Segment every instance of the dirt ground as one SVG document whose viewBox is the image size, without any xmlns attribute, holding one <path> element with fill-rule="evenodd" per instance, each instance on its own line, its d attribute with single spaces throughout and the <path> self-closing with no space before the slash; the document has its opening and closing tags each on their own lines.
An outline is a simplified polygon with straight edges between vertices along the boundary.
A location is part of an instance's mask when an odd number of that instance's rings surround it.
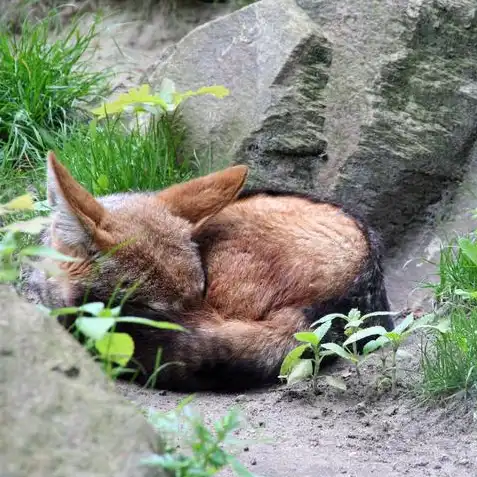
<svg viewBox="0 0 477 477">
<path fill-rule="evenodd" d="M 468 477 L 477 476 L 477 435 L 474 412 L 470 403 L 461 402 L 446 408 L 418 406 L 412 395 L 409 380 L 413 373 L 405 373 L 407 385 L 400 389 L 396 398 L 372 385 L 378 376 L 377 365 L 370 364 L 363 370 L 367 382 L 363 385 L 358 384 L 354 372 L 345 363 L 337 363 L 329 371 L 342 377 L 348 382 L 348 390 L 343 392 L 324 387 L 320 396 L 311 396 L 302 385 L 287 391 L 283 386 L 244 395 L 197 394 L 194 402 L 209 423 L 225 414 L 231 406 L 238 406 L 249 422 L 249 426 L 237 436 L 247 440 L 239 457 L 250 470 L 263 477 L 329 477 L 340 476 L 357 477 L 386 476 L 390 477 L 405 476 Z M 109 15 L 102 27 L 93 66 L 100 69 L 106 66 L 114 66 L 116 73 L 114 86 L 119 92 L 139 83 L 154 62 L 160 61 L 165 48 L 177 41 L 196 26 L 231 10 L 233 6 L 205 4 L 197 1 L 168 1 L 151 3 L 152 9 L 131 11 L 127 2 L 117 3 L 122 7 L 114 14 Z M 145 390 L 121 383 L 119 389 L 127 398 L 141 405 L 164 411 L 174 408 L 184 395 Z M 417 364 L 415 359 L 403 358 L 402 367 L 415 369 Z M 417 342 L 407 345 L 408 351 L 417 351 Z"/>
<path fill-rule="evenodd" d="M 302 383 L 289 389 L 283 386 L 242 395 L 196 394 L 194 404 L 209 424 L 222 416 L 232 407 L 238 408 L 247 421 L 245 428 L 237 433 L 237 438 L 245 440 L 242 449 L 237 455 L 248 469 L 262 477 L 330 477 L 341 476 L 352 477 L 397 476 L 477 477 L 477 430 L 474 422 L 476 409 L 469 402 L 459 401 L 448 407 L 426 406 L 412 394 L 417 358 L 400 358 L 402 383 L 396 398 L 385 388 L 375 385 L 379 377 L 378 362 L 365 364 L 363 368 L 363 384 L 359 384 L 353 369 L 343 362 L 334 364 L 326 372 L 343 378 L 349 387 L 345 392 L 323 386 L 319 395 L 313 396 Z M 161 411 L 172 410 L 186 395 L 160 391 L 150 391 L 126 384 L 119 384 L 120 392 L 141 407 L 149 407 Z M 410 352 L 418 350 L 416 342 L 407 345 L 405 349 Z M 229 470 L 219 474 L 225 477 L 233 476 Z"/>
</svg>

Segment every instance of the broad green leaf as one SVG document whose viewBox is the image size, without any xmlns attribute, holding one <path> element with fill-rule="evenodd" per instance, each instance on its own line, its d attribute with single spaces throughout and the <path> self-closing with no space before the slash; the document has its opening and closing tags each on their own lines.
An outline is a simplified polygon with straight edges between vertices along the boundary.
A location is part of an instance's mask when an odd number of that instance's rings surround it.
<svg viewBox="0 0 477 477">
<path fill-rule="evenodd" d="M 109 309 L 110 315 L 107 316 L 110 316 L 115 317 L 115 318 L 119 317 L 119 316 L 121 312 L 121 306 L 119 306 Z"/>
<path fill-rule="evenodd" d="M 436 314 L 434 313 L 428 313 L 415 320 L 411 328 L 413 329 L 422 325 L 431 323 L 432 322 L 436 319 Z"/>
<path fill-rule="evenodd" d="M 477 298 L 477 291 L 468 291 L 460 289 L 455 289 L 453 293 L 458 296 L 460 296 L 466 299 L 472 298 L 473 299 Z"/>
<path fill-rule="evenodd" d="M 42 232 L 46 225 L 51 222 L 51 218 L 39 216 L 32 219 L 13 223 L 5 226 L 0 230 L 5 231 L 18 232 L 36 235 Z"/>
<path fill-rule="evenodd" d="M 450 318 L 446 318 L 441 320 L 435 325 L 424 324 L 415 326 L 413 330 L 423 329 L 427 329 L 439 331 L 439 332 L 444 334 L 448 332 L 450 332 L 449 331 L 451 327 L 451 322 Z"/>
<path fill-rule="evenodd" d="M 178 105 L 186 99 L 190 97 L 209 94 L 221 99 L 230 94 L 230 91 L 226 87 L 218 85 L 210 86 L 202 87 L 195 91 L 190 90 L 182 93 L 173 93 L 173 100 L 175 105 Z"/>
<path fill-rule="evenodd" d="M 311 359 L 300 359 L 292 369 L 290 373 L 287 378 L 287 383 L 291 385 L 298 382 L 305 380 L 313 374 L 313 365 Z"/>
<path fill-rule="evenodd" d="M 115 317 L 113 310 L 115 310 L 116 309 L 111 309 L 107 307 L 104 307 L 102 310 L 96 313 L 94 313 L 95 316 L 99 318 L 111 318 Z"/>
<path fill-rule="evenodd" d="M 281 376 L 287 376 L 297 360 L 299 359 L 305 350 L 309 348 L 309 344 L 304 344 L 298 346 L 288 353 L 284 359 L 281 366 L 280 373 Z"/>
<path fill-rule="evenodd" d="M 65 307 L 63 308 L 56 308 L 51 310 L 50 312 L 50 316 L 55 317 L 62 315 L 70 315 L 77 314 L 81 311 L 79 307 Z"/>
<path fill-rule="evenodd" d="M 324 343 L 326 344 L 322 344 L 322 348 L 332 351 L 335 354 L 349 361 L 353 362 L 353 363 L 357 361 L 357 360 L 353 355 L 337 344 L 335 343 Z"/>
<path fill-rule="evenodd" d="M 414 315 L 411 313 L 399 324 L 394 328 L 393 332 L 399 334 L 400 334 L 406 330 L 407 328 L 411 326 L 414 321 Z"/>
<path fill-rule="evenodd" d="M 218 98 L 222 98 L 227 96 L 230 94 L 230 90 L 227 88 L 221 85 L 214 85 L 212 86 L 208 86 L 202 87 L 197 90 L 197 94 L 203 95 L 208 94 L 212 95 Z"/>
<path fill-rule="evenodd" d="M 346 392 L 347 387 L 346 383 L 341 379 L 336 377 L 330 376 L 325 376 L 325 380 L 328 385 Z"/>
<path fill-rule="evenodd" d="M 117 323 L 124 322 L 147 325 L 156 328 L 169 330 L 182 331 L 187 332 L 188 330 L 177 324 L 168 322 L 151 320 L 149 319 L 137 317 L 120 317 L 115 320 Z"/>
<path fill-rule="evenodd" d="M 381 335 L 386 334 L 385 328 L 381 326 L 374 326 L 361 330 L 357 331 L 357 332 L 352 334 L 343 344 L 343 346 L 346 346 L 367 337 L 375 335 Z"/>
<path fill-rule="evenodd" d="M 105 307 L 104 303 L 100 302 L 93 302 L 91 303 L 87 303 L 79 307 L 80 311 L 86 312 L 92 315 L 97 316 L 103 311 Z"/>
<path fill-rule="evenodd" d="M 16 243 L 13 241 L 2 241 L 0 244 L 0 255 L 5 255 L 3 256 L 11 255 L 16 251 L 18 247 Z"/>
<path fill-rule="evenodd" d="M 99 189 L 99 193 L 102 193 L 108 191 L 109 187 L 109 180 L 107 175 L 103 174 L 101 174 L 98 178 L 96 182 Z"/>
<path fill-rule="evenodd" d="M 353 320 L 349 322 L 345 325 L 345 329 L 352 328 L 358 328 L 362 325 L 364 321 L 363 319 L 358 319 L 360 320 Z"/>
<path fill-rule="evenodd" d="M 34 202 L 31 194 L 27 194 L 20 196 L 13 199 L 7 203 L 3 205 L 4 208 L 10 210 L 14 211 L 27 210 L 34 210 Z"/>
<path fill-rule="evenodd" d="M 376 312 L 372 312 L 363 316 L 363 320 L 365 320 L 371 317 L 380 316 L 386 316 L 395 315 L 399 313 L 397 312 L 385 312 L 378 311 Z"/>
<path fill-rule="evenodd" d="M 156 467 L 169 470 L 173 470 L 176 466 L 176 461 L 171 454 L 167 454 L 161 455 L 153 454 L 153 455 L 140 459 L 140 464 L 144 466 Z M 177 474 L 180 475 L 182 474 Z"/>
<path fill-rule="evenodd" d="M 92 142 L 97 136 L 98 131 L 97 127 L 98 123 L 98 118 L 94 118 L 90 121 L 89 128 L 89 136 Z"/>
<path fill-rule="evenodd" d="M 28 246 L 21 250 L 20 254 L 27 256 L 32 256 L 48 258 L 55 260 L 69 262 L 76 262 L 80 261 L 80 259 L 68 256 L 61 253 L 49 247 L 41 246 Z"/>
<path fill-rule="evenodd" d="M 131 108 L 135 111 L 140 111 L 143 109 L 142 105 L 145 104 L 157 105 L 167 110 L 168 104 L 158 95 L 151 95 L 149 85 L 145 84 L 136 88 L 132 88 L 126 93 L 120 94 L 116 100 L 106 103 L 104 103 L 98 108 L 93 109 L 90 111 L 100 119 L 104 118 L 108 116 L 124 112 Z"/>
<path fill-rule="evenodd" d="M 351 309 L 348 315 L 348 319 L 351 321 L 357 320 L 361 318 L 361 312 L 356 308 L 352 308 L 354 309 Z"/>
<path fill-rule="evenodd" d="M 395 342 L 399 341 L 400 337 L 401 339 L 401 334 L 397 333 L 393 331 L 389 331 L 391 332 L 386 332 L 384 336 L 386 336 L 390 341 Z"/>
<path fill-rule="evenodd" d="M 74 322 L 78 330 L 88 337 L 94 340 L 101 340 L 107 333 L 110 328 L 114 325 L 115 321 L 113 318 L 100 318 L 80 317 Z"/>
<path fill-rule="evenodd" d="M 458 239 L 458 244 L 461 250 L 468 259 L 472 261 L 476 266 L 477 264 L 477 244 L 472 242 L 469 238 L 463 238 L 465 237 Z"/>
<path fill-rule="evenodd" d="M 134 342 L 130 335 L 126 333 L 107 333 L 103 338 L 95 342 L 95 347 L 102 357 L 108 360 L 116 363 L 125 367 L 133 355 L 134 351 Z M 102 319 L 97 321 L 103 321 Z"/>
<path fill-rule="evenodd" d="M 363 355 L 367 355 L 381 348 L 388 343 L 389 343 L 389 340 L 384 336 L 380 336 L 380 337 L 374 340 L 372 340 L 365 344 L 363 348 Z"/>
<path fill-rule="evenodd" d="M 332 324 L 332 321 L 327 321 L 322 324 L 313 332 L 319 339 L 321 341 L 326 334 L 329 330 Z"/>
<path fill-rule="evenodd" d="M 319 342 L 319 338 L 312 332 L 299 332 L 294 334 L 295 339 L 302 342 L 309 343 L 316 346 Z"/>
<path fill-rule="evenodd" d="M 4 283 L 8 283 L 14 281 L 18 278 L 19 272 L 17 269 L 13 268 L 7 268 L 3 269 L 0 269 L 0 282 Z"/>
<path fill-rule="evenodd" d="M 310 327 L 312 328 L 319 324 L 334 320 L 336 318 L 341 318 L 345 319 L 349 318 L 345 315 L 340 313 L 332 313 L 334 314 L 330 314 L 326 315 L 313 323 L 312 323 Z"/>
</svg>

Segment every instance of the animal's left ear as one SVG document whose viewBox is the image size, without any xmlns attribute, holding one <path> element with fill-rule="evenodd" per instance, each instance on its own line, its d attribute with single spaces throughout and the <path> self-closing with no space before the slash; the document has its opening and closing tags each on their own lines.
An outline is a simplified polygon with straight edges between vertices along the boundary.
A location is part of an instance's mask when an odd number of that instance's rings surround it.
<svg viewBox="0 0 477 477">
<path fill-rule="evenodd" d="M 61 236 L 63 241 L 69 245 L 83 245 L 91 241 L 106 243 L 109 237 L 106 231 L 102 230 L 101 224 L 106 215 L 105 209 L 93 196 L 74 179 L 66 168 L 56 158 L 55 154 L 51 150 L 47 156 L 48 200 L 49 204 L 59 216 L 54 224 L 56 230 Z"/>
<path fill-rule="evenodd" d="M 172 214 L 183 218 L 194 224 L 194 229 L 193 233 L 197 233 L 205 222 L 235 200 L 242 189 L 248 176 L 248 167 L 243 165 L 238 165 L 198 178 L 191 180 L 181 184 L 177 184 L 158 193 L 157 198 L 166 204 Z"/>
</svg>

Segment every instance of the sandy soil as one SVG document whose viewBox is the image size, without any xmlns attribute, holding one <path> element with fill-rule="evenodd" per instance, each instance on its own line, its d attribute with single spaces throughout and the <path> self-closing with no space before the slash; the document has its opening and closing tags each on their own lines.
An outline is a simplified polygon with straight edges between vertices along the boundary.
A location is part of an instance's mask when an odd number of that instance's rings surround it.
<svg viewBox="0 0 477 477">
<path fill-rule="evenodd" d="M 345 363 L 338 363 L 329 371 L 341 376 L 348 382 L 348 390 L 343 392 L 324 387 L 320 396 L 311 396 L 303 385 L 289 390 L 279 387 L 245 395 L 226 395 L 198 394 L 194 402 L 209 423 L 218 418 L 232 406 L 238 406 L 249 421 L 249 427 L 238 434 L 248 441 L 239 457 L 251 470 L 264 477 L 326 477 L 343 476 L 364 477 L 379 476 L 439 476 L 466 477 L 477 476 L 477 445 L 473 411 L 469 403 L 458 403 L 453 407 L 442 408 L 418 406 L 412 395 L 409 380 L 413 375 L 412 371 L 407 374 L 396 398 L 373 385 L 378 376 L 377 367 L 371 363 L 363 370 L 367 382 L 363 385 L 358 384 L 354 373 Z M 102 28 L 93 65 L 94 68 L 114 67 L 116 73 L 114 85 L 118 92 L 138 84 L 156 61 L 160 61 L 165 48 L 177 41 L 196 26 L 232 9 L 231 5 L 213 5 L 192 1 L 151 2 L 151 9 L 130 10 L 127 2 L 118 3 L 122 8 L 107 18 Z M 177 394 L 143 390 L 130 385 L 121 384 L 118 389 L 128 398 L 142 406 L 151 406 L 158 410 L 171 410 L 183 396 Z M 415 369 L 417 362 L 405 358 L 401 367 Z M 409 351 L 416 351 L 417 347 L 416 343 L 407 346 Z"/>
<path fill-rule="evenodd" d="M 449 407 L 425 406 L 412 393 L 417 364 L 415 358 L 401 358 L 400 365 L 402 370 L 401 383 L 398 394 L 393 397 L 387 388 L 379 386 L 378 362 L 366 364 L 363 368 L 363 384 L 358 383 L 353 369 L 343 362 L 333 365 L 326 372 L 343 378 L 349 387 L 345 392 L 323 386 L 319 395 L 313 396 L 304 383 L 288 389 L 283 386 L 243 395 L 223 395 L 198 393 L 193 401 L 208 423 L 223 416 L 230 407 L 238 407 L 247 421 L 245 428 L 238 433 L 237 437 L 244 440 L 242 451 L 237 454 L 243 463 L 253 472 L 263 477 L 326 477 L 345 476 L 349 477 L 402 476 L 470 477 L 477 475 L 477 430 L 474 423 L 474 409 L 469 402 L 457 401 Z M 163 411 L 172 410 L 185 395 L 160 391 L 150 391 L 126 384 L 119 384 L 120 392 L 138 405 Z M 406 345 L 406 351 L 417 351 L 417 342 Z M 219 474 L 224 477 L 233 475 L 229 470 Z"/>
</svg>

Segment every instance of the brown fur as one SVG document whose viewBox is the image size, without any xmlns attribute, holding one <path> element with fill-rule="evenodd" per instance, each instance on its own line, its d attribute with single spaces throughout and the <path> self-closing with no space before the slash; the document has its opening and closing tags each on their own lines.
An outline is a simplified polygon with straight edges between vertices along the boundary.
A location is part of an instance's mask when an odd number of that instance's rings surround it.
<svg viewBox="0 0 477 477">
<path fill-rule="evenodd" d="M 296 344 L 292 334 L 307 328 L 311 321 L 304 309 L 325 309 L 335 302 L 336 310 L 354 301 L 369 303 L 367 311 L 386 310 L 388 306 L 381 275 L 379 262 L 366 228 L 337 205 L 316 202 L 294 195 L 271 196 L 265 193 L 239 197 L 248 173 L 246 166 L 236 166 L 154 193 L 122 194 L 96 199 L 74 180 L 51 152 L 48 156 L 49 199 L 56 211 L 53 224 L 44 240 L 61 252 L 80 258 L 80 262 L 62 263 L 66 276 L 48 279 L 32 273 L 29 283 L 38 287 L 40 300 L 51 306 L 78 305 L 90 291 L 90 299 L 108 301 L 118 280 L 123 282 L 119 297 L 135 282 L 141 283 L 122 311 L 161 320 L 173 320 L 189 328 L 191 333 L 166 332 L 142 326 L 125 325 L 124 329 L 136 339 L 135 359 L 142 371 L 140 381 L 145 381 L 154 370 L 157 348 L 162 348 L 165 361 L 180 361 L 186 366 L 158 374 L 159 386 L 174 389 L 219 389 L 262 384 L 276 379 L 279 365 L 285 354 Z M 388 329 L 391 323 L 384 319 L 383 323 Z"/>
</svg>

